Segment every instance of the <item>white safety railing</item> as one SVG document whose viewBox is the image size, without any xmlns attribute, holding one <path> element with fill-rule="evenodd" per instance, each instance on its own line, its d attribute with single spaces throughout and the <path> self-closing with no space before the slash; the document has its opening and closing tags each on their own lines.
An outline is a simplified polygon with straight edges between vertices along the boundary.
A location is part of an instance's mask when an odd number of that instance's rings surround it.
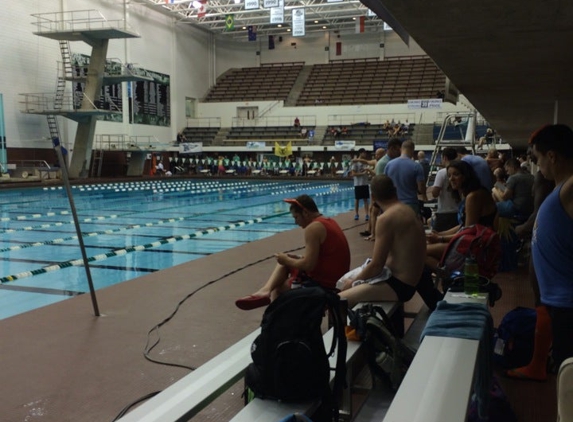
<svg viewBox="0 0 573 422">
<path fill-rule="evenodd" d="M 108 106 L 104 108 L 97 107 L 96 103 L 84 93 L 77 92 L 73 94 L 65 94 L 61 100 L 61 107 L 56 108 L 55 104 L 57 93 L 32 93 L 20 94 L 24 99 L 20 101 L 21 107 L 21 111 L 27 113 L 38 113 L 53 112 L 57 114 L 62 111 L 77 111 L 82 110 L 81 105 L 82 99 L 86 99 L 93 109 L 93 110 L 110 111 L 118 112 L 121 109 L 109 98 L 105 98 L 104 102 Z"/>
<path fill-rule="evenodd" d="M 303 116 L 298 116 L 294 115 L 292 116 L 275 116 L 263 117 L 251 119 L 236 117 L 232 119 L 232 127 L 257 127 L 280 126 L 292 126 L 296 118 L 299 117 L 300 125 L 308 127 L 316 126 L 317 121 L 316 116 L 311 116 L 307 115 Z"/>
<path fill-rule="evenodd" d="M 205 118 L 187 118 L 187 127 L 208 127 L 221 128 L 221 117 L 207 117 Z"/>
<path fill-rule="evenodd" d="M 127 151 L 140 150 L 144 151 L 151 150 L 156 150 L 167 149 L 173 146 L 171 143 L 159 141 L 154 135 L 141 135 L 133 136 L 125 134 L 97 134 L 94 140 L 93 150 L 122 150 Z"/>
<path fill-rule="evenodd" d="M 384 124 L 386 121 L 393 122 L 391 121 L 405 123 L 407 122 L 411 123 L 415 123 L 416 113 L 388 113 L 384 114 L 351 114 L 345 115 L 341 114 L 337 115 L 328 115 L 328 126 L 348 126 L 354 124 L 366 123 L 373 124 Z"/>
<path fill-rule="evenodd" d="M 112 20 L 107 20 L 98 10 L 79 10 L 77 11 L 53 12 L 49 13 L 33 14 L 31 15 L 37 19 L 32 24 L 36 25 L 38 34 L 51 32 L 72 31 L 76 32 L 80 31 L 84 31 L 108 29 L 112 29 L 131 30 L 124 19 Z"/>
</svg>

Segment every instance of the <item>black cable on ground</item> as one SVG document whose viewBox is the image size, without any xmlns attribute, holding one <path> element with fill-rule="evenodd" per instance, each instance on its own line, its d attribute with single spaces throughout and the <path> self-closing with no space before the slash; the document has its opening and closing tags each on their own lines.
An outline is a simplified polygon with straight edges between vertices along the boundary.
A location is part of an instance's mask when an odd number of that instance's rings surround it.
<svg viewBox="0 0 573 422">
<path fill-rule="evenodd" d="M 204 284 L 185 296 L 176 306 L 173 312 L 161 322 L 148 331 L 146 345 L 143 353 L 145 358 L 149 361 L 158 364 L 187 369 L 191 371 L 197 369 L 195 367 L 174 363 L 162 361 L 152 358 L 149 354 L 159 343 L 161 339 L 159 335 L 159 329 L 168 322 L 176 315 L 182 304 L 198 292 L 215 283 L 238 272 L 242 271 L 250 267 L 258 264 L 274 257 L 275 255 L 271 255 L 231 271 L 219 277 Z M 134 406 L 160 393 L 162 391 L 157 391 L 148 394 L 127 405 L 113 420 L 112 422 L 116 421 L 122 417 Z M 150 346 L 150 337 L 153 332 L 157 332 L 157 340 Z M 305 247 L 303 246 L 283 252 L 286 253 L 291 253 L 302 249 Z M 346 228 L 342 230 L 344 231 L 358 227 L 363 224 L 363 223 Z"/>
</svg>

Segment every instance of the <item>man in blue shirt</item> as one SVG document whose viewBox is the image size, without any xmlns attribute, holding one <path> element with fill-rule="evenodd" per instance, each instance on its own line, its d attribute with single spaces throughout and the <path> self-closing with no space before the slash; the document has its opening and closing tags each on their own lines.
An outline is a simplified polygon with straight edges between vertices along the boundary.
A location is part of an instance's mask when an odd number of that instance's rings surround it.
<svg viewBox="0 0 573 422">
<path fill-rule="evenodd" d="M 553 339 L 553 360 L 558 367 L 566 358 L 573 357 L 573 193 L 573 132 L 568 126 L 558 124 L 545 126 L 533 134 L 530 142 L 533 147 L 533 152 L 540 170 L 544 177 L 555 182 L 556 187 L 540 206 L 534 226 L 532 236 L 532 258 L 539 286 L 541 303 L 549 309 Z"/>
<path fill-rule="evenodd" d="M 389 162 L 384 169 L 384 173 L 391 178 L 397 190 L 398 199 L 402 202 L 408 205 L 415 211 L 417 215 L 421 216 L 421 211 L 418 196 L 418 194 L 422 195 L 424 201 L 427 201 L 426 193 L 424 172 L 420 164 L 413 160 L 415 145 L 413 141 L 407 140 L 402 143 L 401 150 L 401 156 Z"/>
<path fill-rule="evenodd" d="M 469 151 L 463 146 L 455 148 L 458 154 L 459 159 L 467 162 L 471 165 L 479 179 L 482 186 L 488 190 L 492 189 L 494 184 L 492 172 L 486 160 L 478 155 L 473 155 L 469 154 Z"/>
</svg>

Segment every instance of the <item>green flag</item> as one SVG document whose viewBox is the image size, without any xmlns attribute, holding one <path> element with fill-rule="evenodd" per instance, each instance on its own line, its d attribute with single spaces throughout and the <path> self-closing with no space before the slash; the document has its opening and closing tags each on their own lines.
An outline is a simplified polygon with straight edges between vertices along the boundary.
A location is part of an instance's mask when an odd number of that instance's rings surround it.
<svg viewBox="0 0 573 422">
<path fill-rule="evenodd" d="M 226 16 L 225 25 L 225 30 L 228 31 L 233 31 L 234 29 L 234 15 L 230 14 Z"/>
</svg>

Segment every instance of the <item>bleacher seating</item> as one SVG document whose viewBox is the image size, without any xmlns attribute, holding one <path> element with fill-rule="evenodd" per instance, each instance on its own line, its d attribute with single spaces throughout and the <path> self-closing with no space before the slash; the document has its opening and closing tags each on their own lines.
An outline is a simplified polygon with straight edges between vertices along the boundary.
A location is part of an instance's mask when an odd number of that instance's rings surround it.
<svg viewBox="0 0 573 422">
<path fill-rule="evenodd" d="M 214 138 L 217 134 L 220 129 L 219 127 L 186 127 L 183 132 L 188 142 L 201 142 L 205 145 L 211 145 Z"/>
<path fill-rule="evenodd" d="M 336 140 L 352 140 L 357 142 L 357 144 L 370 144 L 376 140 L 388 140 L 389 136 L 387 131 L 384 127 L 384 124 L 377 124 L 355 123 L 356 124 L 328 126 L 325 132 L 322 142 L 323 145 L 333 145 Z M 407 132 L 400 132 L 399 138 L 411 137 L 415 126 L 414 124 L 407 124 Z M 347 130 L 345 135 L 343 134 L 336 136 L 332 133 L 333 128 L 335 130 L 341 127 L 346 127 Z"/>
<path fill-rule="evenodd" d="M 252 67 L 237 69 L 232 69 L 221 76 L 214 87 L 212 87 L 204 101 L 209 102 L 273 100 L 283 100 L 287 98 L 300 72 L 303 68 L 304 62 L 296 62 L 292 63 L 284 63 L 264 64 L 259 67 Z"/>
<path fill-rule="evenodd" d="M 366 104 L 380 104 L 405 103 L 409 99 L 434 98 L 437 91 L 444 90 L 446 75 L 427 57 L 415 56 L 386 59 L 381 61 L 375 58 L 369 59 L 358 59 L 334 61 L 328 64 L 314 65 L 310 75 L 297 101 L 297 106 L 325 105 Z"/>
<path fill-rule="evenodd" d="M 307 138 L 302 138 L 300 134 L 300 129 L 293 126 L 257 126 L 253 127 L 233 127 L 227 135 L 227 140 L 222 143 L 227 146 L 229 141 L 256 140 L 289 140 L 306 142 Z M 314 130 L 316 127 L 307 127 L 308 130 Z"/>
</svg>

